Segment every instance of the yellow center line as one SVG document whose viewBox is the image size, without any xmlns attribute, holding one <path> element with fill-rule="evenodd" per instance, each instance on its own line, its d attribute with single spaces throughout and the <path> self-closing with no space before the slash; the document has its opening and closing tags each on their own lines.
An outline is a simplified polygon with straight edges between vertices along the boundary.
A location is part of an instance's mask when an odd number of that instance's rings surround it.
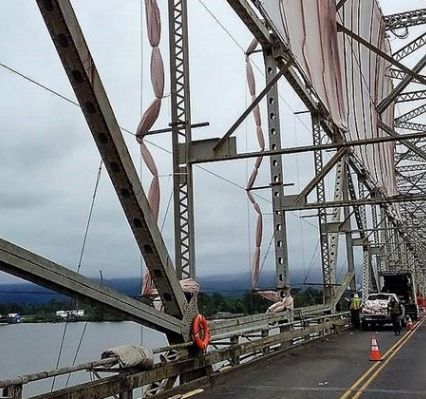
<svg viewBox="0 0 426 399">
<path fill-rule="evenodd" d="M 355 391 L 359 391 L 351 399 L 357 399 L 368 386 L 373 381 L 399 350 L 409 339 L 425 320 L 425 318 L 416 324 L 412 331 L 411 331 L 406 334 L 401 338 L 387 351 L 383 357 L 383 363 L 376 363 L 372 366 L 353 384 L 348 389 L 339 399 L 346 399 L 350 397 Z M 365 380 L 366 381 L 361 388 L 357 389 Z"/>
</svg>

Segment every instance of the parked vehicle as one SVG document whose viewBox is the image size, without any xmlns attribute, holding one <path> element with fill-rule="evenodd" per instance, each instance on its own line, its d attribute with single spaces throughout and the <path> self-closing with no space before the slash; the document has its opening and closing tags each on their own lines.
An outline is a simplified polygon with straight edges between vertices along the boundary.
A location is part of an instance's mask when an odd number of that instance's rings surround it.
<svg viewBox="0 0 426 399">
<path fill-rule="evenodd" d="M 405 308 L 406 315 L 410 316 L 411 320 L 417 320 L 419 315 L 419 311 L 417 302 L 415 280 L 412 272 L 406 271 L 402 271 L 400 272 L 380 272 L 379 276 L 383 281 L 381 292 L 392 293 L 396 294 L 401 301 Z"/>
<path fill-rule="evenodd" d="M 362 329 L 365 330 L 369 328 L 367 327 L 379 326 L 392 323 L 391 316 L 388 308 L 391 300 L 394 299 L 396 302 L 401 304 L 402 311 L 401 318 L 401 322 L 403 322 L 405 318 L 405 309 L 401 301 L 397 295 L 393 293 L 386 293 L 382 292 L 380 293 L 375 293 L 369 294 L 367 298 L 364 302 L 361 313 L 361 321 Z"/>
</svg>

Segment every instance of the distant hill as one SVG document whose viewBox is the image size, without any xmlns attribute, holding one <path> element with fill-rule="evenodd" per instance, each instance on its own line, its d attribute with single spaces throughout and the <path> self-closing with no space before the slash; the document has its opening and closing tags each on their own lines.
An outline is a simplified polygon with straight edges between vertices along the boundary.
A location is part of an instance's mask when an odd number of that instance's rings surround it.
<svg viewBox="0 0 426 399">
<path fill-rule="evenodd" d="M 66 301 L 67 297 L 66 296 L 31 283 L 22 282 L 24 283 L 8 284 L 0 284 L 0 303 L 34 304 L 41 304 L 46 303 L 52 300 L 61 301 Z M 105 285 L 118 291 L 130 296 L 137 296 L 140 292 L 140 281 L 136 278 L 121 278 L 104 281 Z M 100 281 L 95 279 L 98 283 Z"/>
<path fill-rule="evenodd" d="M 49 302 L 50 300 L 65 301 L 67 297 L 37 285 L 23 282 L 14 284 L 0 284 L 0 303 L 35 304 L 41 304 Z M 249 272 L 234 274 L 203 276 L 198 279 L 201 287 L 201 291 L 208 293 L 218 292 L 226 296 L 233 296 L 240 295 L 251 288 L 251 281 Z M 139 278 L 118 278 L 116 279 L 103 280 L 105 285 L 129 296 L 136 296 L 140 294 L 140 290 L 141 284 Z M 261 275 L 259 287 L 270 288 L 274 286 L 275 274 L 269 271 L 264 271 Z M 290 274 L 290 284 L 300 288 L 306 275 L 301 271 L 292 271 Z M 320 272 L 318 272 L 316 277 L 312 277 L 315 273 L 311 272 L 309 282 L 321 282 Z M 100 281 L 95 279 L 98 283 Z"/>
</svg>

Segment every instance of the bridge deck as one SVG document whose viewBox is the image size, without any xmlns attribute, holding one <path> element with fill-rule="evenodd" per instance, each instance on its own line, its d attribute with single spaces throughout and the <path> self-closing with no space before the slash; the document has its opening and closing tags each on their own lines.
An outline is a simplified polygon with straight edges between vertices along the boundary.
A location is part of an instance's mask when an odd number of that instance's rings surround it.
<svg viewBox="0 0 426 399">
<path fill-rule="evenodd" d="M 299 398 L 359 398 L 389 399 L 405 397 L 410 398 L 426 398 L 426 382 L 424 366 L 426 362 L 426 352 L 424 344 L 426 340 L 426 323 L 416 324 L 416 331 L 409 337 L 404 330 L 400 337 L 395 337 L 390 329 L 382 329 L 376 333 L 357 331 L 329 337 L 294 350 L 244 367 L 221 378 L 214 386 L 207 389 L 204 393 L 197 395 L 197 399 L 236 398 L 252 399 Z M 385 358 L 383 362 L 373 364 L 368 360 L 372 334 L 376 335 L 382 354 Z M 401 345 L 400 350 L 398 345 L 394 347 L 397 342 Z"/>
</svg>

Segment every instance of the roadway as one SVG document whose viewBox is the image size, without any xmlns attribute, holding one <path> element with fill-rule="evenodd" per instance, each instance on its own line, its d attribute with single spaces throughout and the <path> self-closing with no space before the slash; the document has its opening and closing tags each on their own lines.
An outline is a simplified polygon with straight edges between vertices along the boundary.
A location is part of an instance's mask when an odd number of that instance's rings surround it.
<svg viewBox="0 0 426 399">
<path fill-rule="evenodd" d="M 333 335 L 272 357 L 241 367 L 222 376 L 210 387 L 195 397 L 199 399 L 229 399 L 233 398 L 256 399 L 306 399 L 310 398 L 375 399 L 426 398 L 426 323 L 424 319 L 415 326 L 415 331 L 408 333 L 404 331 L 396 338 L 390 329 L 366 332 L 360 331 L 346 332 L 340 335 Z M 377 338 L 383 358 L 383 362 L 369 362 L 369 355 L 372 335 Z"/>
</svg>

